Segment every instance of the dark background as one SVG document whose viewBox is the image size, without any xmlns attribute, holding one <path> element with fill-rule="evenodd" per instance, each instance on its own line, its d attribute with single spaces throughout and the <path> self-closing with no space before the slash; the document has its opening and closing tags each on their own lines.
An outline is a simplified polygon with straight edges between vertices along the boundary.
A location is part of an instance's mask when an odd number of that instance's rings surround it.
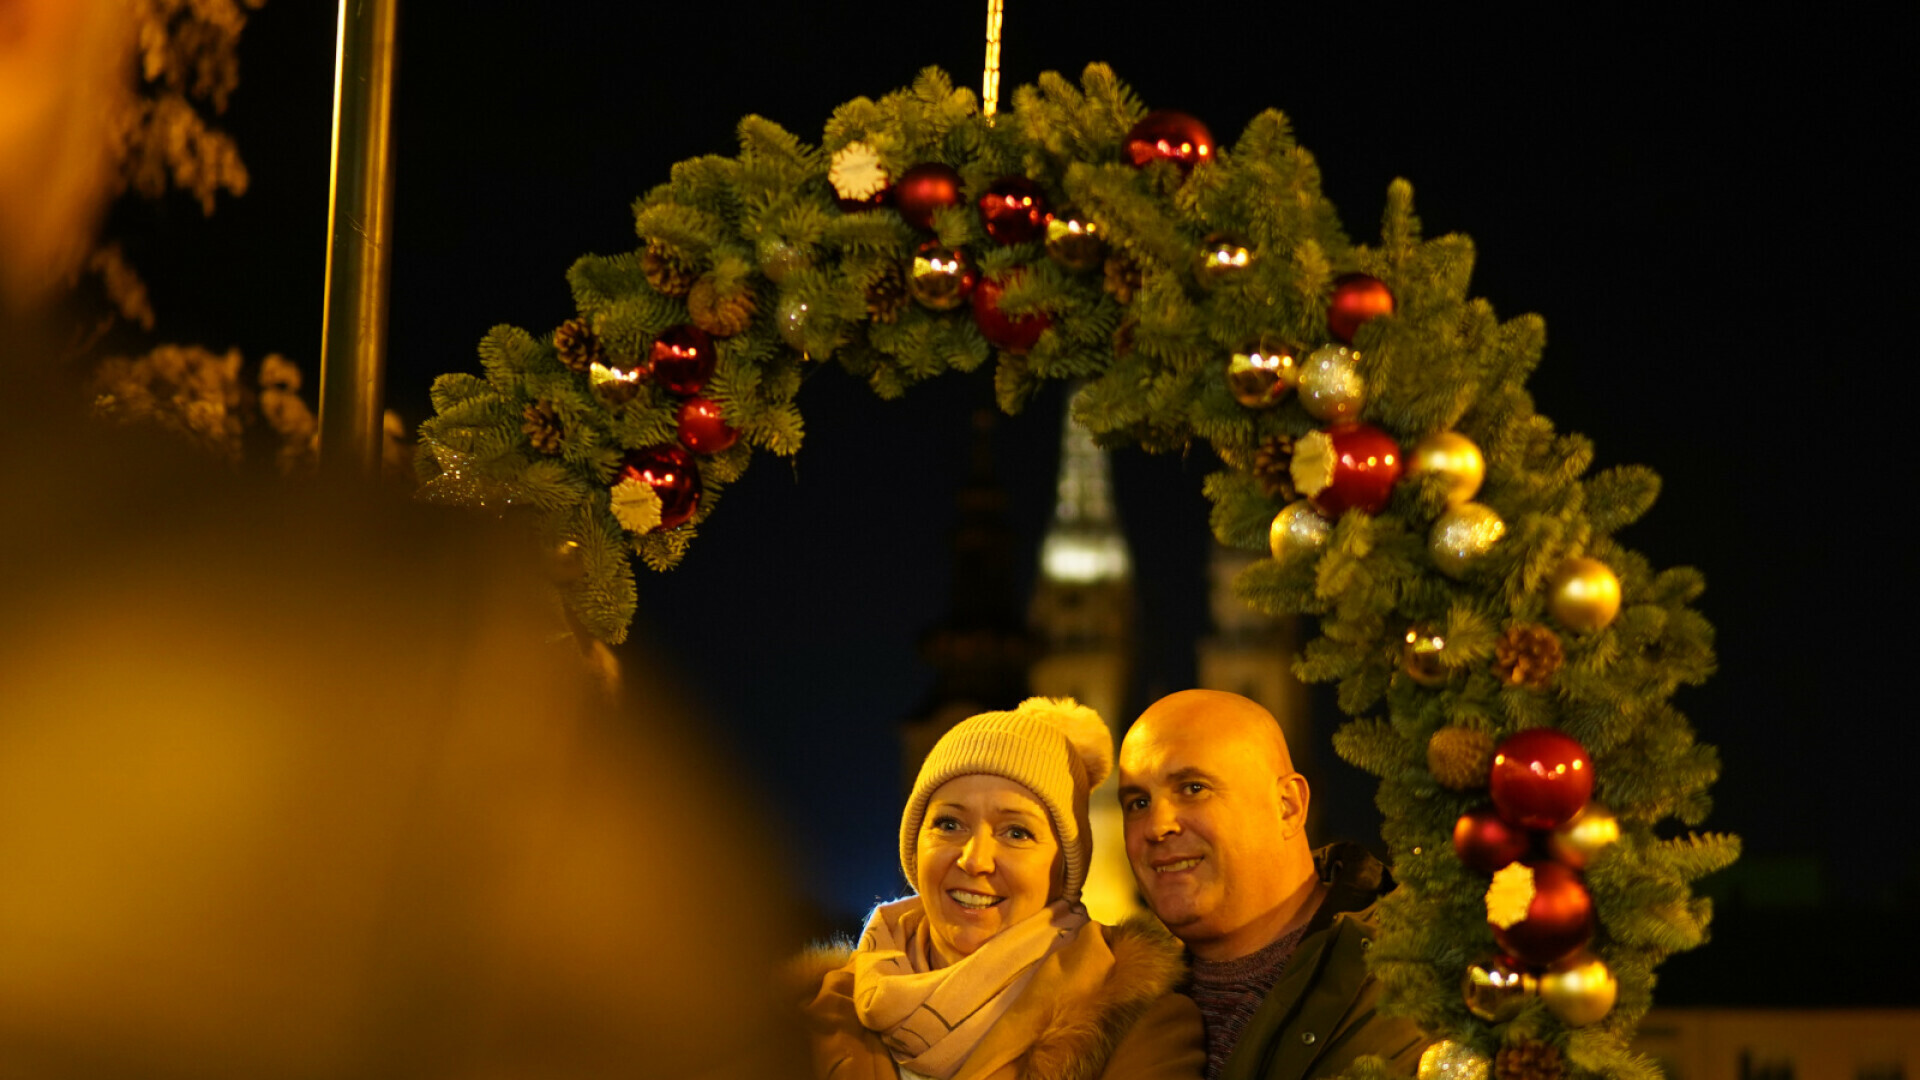
<svg viewBox="0 0 1920 1080">
<path fill-rule="evenodd" d="M 1911 280 L 1894 269 L 1914 240 L 1908 192 L 1885 159 L 1912 134 L 1881 28 L 1842 8 L 1739 22 L 1621 10 L 1515 16 L 1359 5 L 1174 4 L 1121 16 L 1110 3 L 1011 1 L 1006 15 L 1002 102 L 1041 71 L 1108 61 L 1148 105 L 1196 113 L 1226 146 L 1261 108 L 1286 111 L 1355 239 L 1373 240 L 1388 180 L 1409 177 L 1428 233 L 1467 232 L 1481 253 L 1473 289 L 1503 315 L 1544 314 L 1550 346 L 1531 387 L 1542 413 L 1597 442 L 1598 464 L 1649 463 L 1666 479 L 1660 505 L 1622 537 L 1661 565 L 1699 565 L 1710 583 L 1700 606 L 1719 629 L 1720 674 L 1677 700 L 1725 761 L 1710 827 L 1743 834 L 1749 857 L 1717 881 L 1719 946 L 1668 965 L 1662 998 L 1766 996 L 1753 986 L 1821 981 L 1810 1000 L 1889 1002 L 1914 995 L 1884 976 L 1888 959 L 1919 954 L 1920 852 L 1910 817 L 1907 679 L 1915 650 L 1906 531 L 1885 526 L 1911 484 L 1902 422 Z M 544 331 L 573 313 L 563 272 L 579 254 L 633 248 L 629 204 L 687 156 L 735 152 L 733 123 L 756 111 L 812 142 L 838 102 L 896 89 L 931 64 L 978 88 L 985 4 L 541 4 L 402 0 L 389 404 L 417 425 L 434 375 L 478 369 L 473 345 L 496 322 Z M 848 929 L 873 899 L 898 893 L 896 723 L 919 706 L 931 680 L 914 642 L 945 610 L 954 490 L 965 470 L 970 410 L 990 400 L 989 379 L 949 377 L 887 404 L 830 368 L 802 391 L 808 444 L 793 465 L 763 457 L 672 575 L 642 575 L 641 620 L 625 652 L 676 670 L 707 708 L 738 783 L 714 799 L 758 799 L 823 921 Z M 184 197 L 119 212 L 113 225 L 151 281 L 161 338 L 289 354 L 317 381 L 336 5 L 310 0 L 272 0 L 245 32 L 241 87 L 226 118 L 253 173 L 253 190 L 207 220 Z M 1190 685 L 1205 609 L 1205 455 L 1186 460 L 1116 453 L 1117 491 L 1141 582 L 1141 697 Z M 1056 391 L 997 429 L 996 456 L 1029 567 L 1050 505 L 1062 400 Z M 1322 746 L 1316 787 L 1338 832 L 1371 836 L 1370 786 Z M 1776 953 L 1814 926 L 1872 926 L 1802 979 Z M 1323 697 L 1316 723 L 1329 732 L 1339 717 Z"/>
</svg>

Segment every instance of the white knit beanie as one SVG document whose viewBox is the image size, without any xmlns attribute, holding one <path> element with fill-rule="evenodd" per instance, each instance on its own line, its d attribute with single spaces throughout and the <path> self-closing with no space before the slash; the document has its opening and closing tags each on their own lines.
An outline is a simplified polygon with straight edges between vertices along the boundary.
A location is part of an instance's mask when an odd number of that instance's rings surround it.
<svg viewBox="0 0 1920 1080">
<path fill-rule="evenodd" d="M 1069 698 L 1052 699 L 1036 697 L 1025 700 L 1012 711 L 981 713 L 957 724 L 942 737 L 925 759 L 903 814 L 901 826 L 901 862 L 909 884 L 917 889 L 917 839 L 931 796 L 943 784 L 961 776 L 981 774 L 1003 777 L 1025 786 L 1047 810 L 1065 857 L 1065 899 L 1077 903 L 1085 880 L 1091 852 L 1088 795 L 1112 771 L 1113 735 L 1097 713 Z"/>
</svg>

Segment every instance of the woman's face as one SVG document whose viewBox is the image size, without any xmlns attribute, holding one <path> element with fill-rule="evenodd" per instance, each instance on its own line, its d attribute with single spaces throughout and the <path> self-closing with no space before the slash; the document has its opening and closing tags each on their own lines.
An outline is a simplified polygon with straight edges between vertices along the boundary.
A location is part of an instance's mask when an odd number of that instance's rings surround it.
<svg viewBox="0 0 1920 1080">
<path fill-rule="evenodd" d="M 1063 874 L 1062 854 L 1044 806 L 1022 785 L 1002 777 L 979 774 L 951 779 L 933 792 L 917 839 L 917 889 L 928 916 L 936 963 L 942 967 L 968 955 L 1006 927 L 1041 910 L 1060 891 Z"/>
</svg>

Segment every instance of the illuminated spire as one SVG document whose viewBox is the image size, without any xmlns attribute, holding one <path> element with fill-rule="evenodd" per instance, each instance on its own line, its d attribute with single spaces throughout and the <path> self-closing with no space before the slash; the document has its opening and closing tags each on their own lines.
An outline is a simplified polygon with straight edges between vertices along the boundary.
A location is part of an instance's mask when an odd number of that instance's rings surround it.
<svg viewBox="0 0 1920 1080">
<path fill-rule="evenodd" d="M 1054 582 L 1079 584 L 1131 579 L 1131 560 L 1115 512 L 1107 452 L 1096 446 L 1087 430 L 1072 420 L 1071 397 L 1063 426 L 1061 459 L 1053 517 L 1043 538 L 1041 565 L 1043 577 Z"/>
</svg>

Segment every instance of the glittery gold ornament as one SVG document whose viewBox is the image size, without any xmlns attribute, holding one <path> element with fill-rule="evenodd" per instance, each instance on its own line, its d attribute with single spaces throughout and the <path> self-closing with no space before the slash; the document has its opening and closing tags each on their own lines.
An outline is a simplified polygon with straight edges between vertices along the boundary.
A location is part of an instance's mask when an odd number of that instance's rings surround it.
<svg viewBox="0 0 1920 1080">
<path fill-rule="evenodd" d="M 642 369 L 597 362 L 591 365 L 588 374 L 590 387 L 596 398 L 610 409 L 619 410 L 640 394 L 646 372 Z"/>
<path fill-rule="evenodd" d="M 1274 559 L 1283 561 L 1295 555 L 1316 550 L 1324 546 L 1331 534 L 1332 524 L 1314 509 L 1310 501 L 1302 499 L 1295 502 L 1282 509 L 1275 517 L 1270 527 L 1270 549 Z"/>
<path fill-rule="evenodd" d="M 1465 1045 L 1452 1040 L 1441 1040 L 1428 1046 L 1421 1055 L 1417 1071 L 1418 1080 L 1487 1080 L 1490 1062 L 1486 1056 Z"/>
<path fill-rule="evenodd" d="M 811 319 L 811 306 L 795 294 L 787 294 L 782 296 L 775 310 L 774 325 L 782 340 L 793 349 L 806 354 L 805 333 Z"/>
<path fill-rule="evenodd" d="M 1538 989 L 1535 978 L 1506 957 L 1496 957 L 1468 965 L 1462 979 L 1462 996 L 1470 1012 L 1484 1020 L 1497 1023 L 1511 1020 L 1521 1012 Z"/>
<path fill-rule="evenodd" d="M 1255 253 L 1246 240 L 1232 233 L 1216 232 L 1206 237 L 1195 254 L 1193 262 L 1195 278 L 1204 288 L 1213 288 L 1235 277 L 1243 276 L 1255 260 Z"/>
<path fill-rule="evenodd" d="M 1226 370 L 1226 383 L 1236 401 L 1249 408 L 1264 409 L 1277 404 L 1293 387 L 1297 379 L 1297 349 L 1272 336 L 1262 336 L 1259 340 L 1234 351 L 1229 358 Z"/>
<path fill-rule="evenodd" d="M 1478 491 L 1484 479 L 1485 463 L 1479 448 L 1470 440 L 1457 432 L 1445 431 L 1428 435 L 1417 442 L 1408 458 L 1408 470 L 1413 477 L 1432 475 L 1442 479 L 1448 505 L 1456 505 L 1470 501 Z"/>
<path fill-rule="evenodd" d="M 1047 222 L 1045 237 L 1045 250 L 1052 260 L 1065 268 L 1076 271 L 1087 271 L 1101 266 L 1108 253 L 1103 231 L 1098 224 L 1074 212 L 1062 212 Z"/>
<path fill-rule="evenodd" d="M 1547 842 L 1549 853 L 1557 860 L 1575 869 L 1582 869 L 1603 850 L 1619 840 L 1621 832 L 1618 820 L 1608 807 L 1590 798 L 1576 815 L 1549 834 Z"/>
<path fill-rule="evenodd" d="M 756 256 L 763 274 L 770 280 L 776 283 L 782 282 L 792 273 L 809 265 L 809 261 L 802 249 L 773 234 L 769 233 L 762 236 L 756 243 Z"/>
<path fill-rule="evenodd" d="M 1361 354 L 1346 345 L 1328 344 L 1314 350 L 1301 367 L 1298 384 L 1300 402 L 1312 416 L 1332 424 L 1346 423 L 1357 419 L 1365 399 L 1365 381 L 1358 368 Z"/>
<path fill-rule="evenodd" d="M 1407 630 L 1403 638 L 1401 652 L 1403 669 L 1417 684 L 1434 687 L 1444 685 L 1452 674 L 1442 660 L 1447 643 L 1437 629 L 1425 626 L 1416 626 Z"/>
<path fill-rule="evenodd" d="M 953 310 L 967 301 L 976 286 L 977 278 L 970 260 L 962 249 L 946 247 L 936 240 L 923 243 L 916 252 L 908 273 L 908 288 L 915 300 L 923 306 L 936 311 Z"/>
<path fill-rule="evenodd" d="M 1475 790 L 1486 786 L 1495 744 L 1493 737 L 1486 732 L 1462 727 L 1446 727 L 1438 730 L 1431 736 L 1427 748 L 1428 771 L 1444 786 L 1455 791 Z"/>
<path fill-rule="evenodd" d="M 1555 965 L 1539 978 L 1539 993 L 1549 1010 L 1568 1025 L 1577 1027 L 1591 1024 L 1605 1017 L 1615 1003 L 1618 993 L 1618 981 L 1604 962 L 1589 953 L 1583 952 Z"/>
<path fill-rule="evenodd" d="M 1505 533 L 1505 524 L 1497 513 L 1483 504 L 1469 502 L 1449 508 L 1436 522 L 1429 537 L 1429 551 L 1439 569 L 1449 576 L 1457 578 L 1463 575 L 1471 565 L 1491 551 Z"/>
<path fill-rule="evenodd" d="M 1549 605 L 1554 617 L 1564 625 L 1576 631 L 1591 631 L 1603 628 L 1613 621 L 1620 607 L 1620 584 L 1616 576 L 1604 563 L 1590 558 L 1578 557 L 1566 560 L 1556 571 L 1550 583 Z"/>
</svg>

